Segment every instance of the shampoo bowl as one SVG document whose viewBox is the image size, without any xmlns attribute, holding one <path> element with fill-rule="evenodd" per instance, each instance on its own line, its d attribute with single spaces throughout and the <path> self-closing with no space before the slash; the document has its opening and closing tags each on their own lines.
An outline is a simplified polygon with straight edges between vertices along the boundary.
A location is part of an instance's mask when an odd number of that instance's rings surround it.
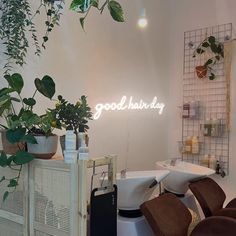
<svg viewBox="0 0 236 236">
<path fill-rule="evenodd" d="M 180 194 L 181 195 L 186 193 L 188 189 L 188 186 L 189 182 L 195 179 L 210 175 L 215 173 L 216 172 L 212 169 L 198 165 L 182 161 L 176 161 L 175 165 L 173 167 L 171 164 L 171 160 L 165 160 L 167 161 L 162 161 L 156 162 L 156 169 L 161 170 L 169 170 L 170 174 L 163 181 L 164 188 L 168 191 L 176 194 Z"/>
</svg>

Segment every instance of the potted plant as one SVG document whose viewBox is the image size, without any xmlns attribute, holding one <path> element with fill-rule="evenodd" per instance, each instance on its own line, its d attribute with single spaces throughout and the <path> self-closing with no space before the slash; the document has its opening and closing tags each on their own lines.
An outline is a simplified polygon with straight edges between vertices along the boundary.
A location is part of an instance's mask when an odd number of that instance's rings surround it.
<svg viewBox="0 0 236 236">
<path fill-rule="evenodd" d="M 50 111 L 47 111 L 46 114 L 40 116 L 39 119 L 29 131 L 30 135 L 31 133 L 35 139 L 37 143 L 27 143 L 28 152 L 32 154 L 37 158 L 44 159 L 51 159 L 55 154 L 57 150 L 58 142 L 58 136 L 52 133 L 54 128 L 59 128 L 55 125 L 56 123 L 54 117 Z"/>
<path fill-rule="evenodd" d="M 70 103 L 66 100 L 60 95 L 58 97 L 58 101 L 56 104 L 54 109 L 50 109 L 50 110 L 54 115 L 54 119 L 56 122 L 56 126 L 60 128 L 64 128 L 67 130 L 73 130 L 76 135 L 77 139 L 77 150 L 78 148 L 78 136 L 79 132 L 85 132 L 89 129 L 88 122 L 88 121 L 92 119 L 92 114 L 91 109 L 88 105 L 86 96 L 83 95 L 75 104 Z M 60 137 L 61 146 L 63 151 L 65 148 L 65 135 Z"/>
<path fill-rule="evenodd" d="M 200 78 L 204 78 L 208 76 L 208 77 L 210 80 L 214 80 L 216 76 L 214 71 L 214 67 L 218 61 L 219 63 L 219 61 L 224 58 L 224 48 L 222 43 L 216 40 L 217 39 L 213 36 L 209 36 L 198 46 L 194 52 L 193 57 L 196 57 L 197 55 L 201 55 L 208 51 L 210 51 L 213 55 L 213 56 L 206 60 L 206 62 L 202 65 L 197 66 L 196 69 L 196 73 L 199 79 Z"/>
<path fill-rule="evenodd" d="M 55 92 L 55 84 L 50 76 L 45 76 L 41 79 L 35 79 L 35 85 L 36 89 L 32 97 L 28 98 L 23 98 L 21 94 L 24 84 L 23 77 L 19 74 L 16 73 L 12 75 L 5 75 L 4 79 L 5 78 L 8 84 L 8 87 L 5 87 L 0 90 L 0 116 L 6 121 L 0 125 L 4 130 L 5 136 L 8 142 L 8 143 L 16 145 L 18 149 L 13 153 L 7 155 L 3 149 L 0 154 L 0 167 L 9 167 L 17 172 L 16 176 L 8 179 L 4 176 L 0 177 L 0 182 L 6 181 L 10 182 L 8 183 L 9 191 L 4 192 L 3 200 L 6 199 L 10 192 L 12 192 L 16 189 L 21 174 L 22 166 L 23 165 L 28 163 L 34 159 L 34 155 L 30 153 L 25 150 L 25 143 L 30 144 L 36 144 L 37 141 L 33 135 L 29 132 L 36 124 L 40 124 L 42 118 L 33 112 L 33 108 L 36 103 L 35 95 L 38 92 L 46 97 L 51 99 Z"/>
</svg>

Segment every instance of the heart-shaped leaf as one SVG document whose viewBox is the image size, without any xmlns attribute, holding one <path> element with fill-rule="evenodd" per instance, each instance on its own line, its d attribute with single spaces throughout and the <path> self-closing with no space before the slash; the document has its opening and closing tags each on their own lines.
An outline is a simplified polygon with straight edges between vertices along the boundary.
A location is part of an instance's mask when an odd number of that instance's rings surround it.
<svg viewBox="0 0 236 236">
<path fill-rule="evenodd" d="M 50 76 L 47 75 L 43 77 L 41 81 L 39 78 L 36 78 L 35 81 L 35 85 L 38 91 L 46 97 L 50 98 L 51 99 L 55 93 L 55 84 L 53 80 Z"/>
<path fill-rule="evenodd" d="M 24 97 L 23 101 L 25 104 L 31 107 L 35 105 L 36 104 L 36 100 L 33 98 L 27 98 L 29 99 L 25 98 Z"/>
<path fill-rule="evenodd" d="M 21 140 L 24 136 L 26 132 L 26 129 L 24 128 L 15 128 L 17 129 L 12 130 L 14 129 L 8 129 L 6 133 L 7 140 L 11 143 L 13 144 L 16 143 L 20 142 Z"/>
<path fill-rule="evenodd" d="M 22 165 L 30 162 L 34 159 L 34 156 L 31 154 L 25 151 L 19 151 L 14 155 L 13 162 L 18 165 Z"/>
<path fill-rule="evenodd" d="M 124 13 L 122 8 L 121 5 L 117 2 L 113 0 L 111 1 L 109 1 L 108 4 L 108 8 L 113 19 L 118 22 L 124 22 Z"/>
<path fill-rule="evenodd" d="M 5 78 L 8 82 L 9 86 L 13 89 L 18 93 L 20 94 L 22 89 L 24 85 L 24 83 L 23 79 L 21 75 L 17 73 L 14 74 L 10 76 L 11 75 L 6 75 L 4 76 Z"/>
</svg>

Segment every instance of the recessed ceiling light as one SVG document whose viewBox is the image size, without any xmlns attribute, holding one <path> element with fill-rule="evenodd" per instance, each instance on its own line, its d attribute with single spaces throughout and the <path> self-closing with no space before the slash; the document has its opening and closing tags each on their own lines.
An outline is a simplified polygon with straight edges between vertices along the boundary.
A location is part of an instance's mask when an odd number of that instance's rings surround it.
<svg viewBox="0 0 236 236">
<path fill-rule="evenodd" d="M 148 21 L 146 17 L 146 13 L 145 9 L 142 9 L 142 11 L 139 19 L 138 20 L 138 26 L 141 28 L 146 28 L 148 24 Z"/>
</svg>

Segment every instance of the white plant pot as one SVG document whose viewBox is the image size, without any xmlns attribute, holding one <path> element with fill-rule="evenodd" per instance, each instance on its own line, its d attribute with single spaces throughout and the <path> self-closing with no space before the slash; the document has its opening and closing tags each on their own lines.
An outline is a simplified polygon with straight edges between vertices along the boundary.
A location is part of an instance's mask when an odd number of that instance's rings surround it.
<svg viewBox="0 0 236 236">
<path fill-rule="evenodd" d="M 40 136 L 35 136 L 36 140 L 37 140 L 37 144 L 32 144 L 28 143 L 27 145 L 28 149 L 28 152 L 32 154 L 37 158 L 44 159 L 48 159 L 52 158 L 53 154 L 54 156 L 57 150 L 58 141 L 58 137 L 57 135 L 53 135 L 48 137 L 39 135 Z"/>
</svg>

